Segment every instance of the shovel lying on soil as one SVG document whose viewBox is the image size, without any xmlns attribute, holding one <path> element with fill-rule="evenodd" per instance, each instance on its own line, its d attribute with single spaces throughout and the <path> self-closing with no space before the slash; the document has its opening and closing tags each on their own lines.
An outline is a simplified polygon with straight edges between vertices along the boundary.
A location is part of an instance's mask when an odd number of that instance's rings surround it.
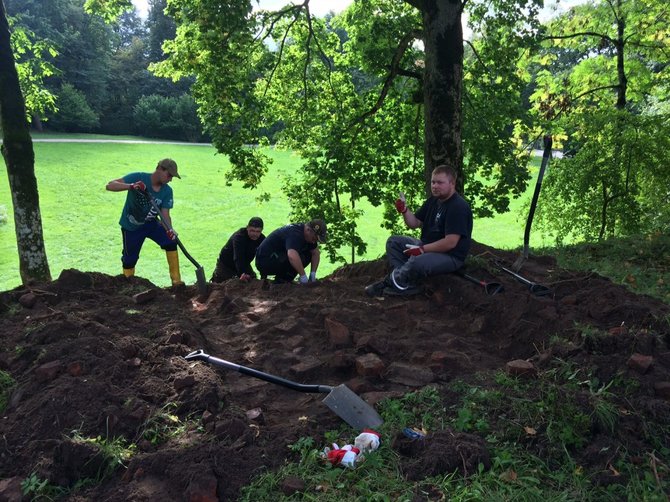
<svg viewBox="0 0 670 502">
<path fill-rule="evenodd" d="M 325 385 L 307 384 L 301 384 L 251 368 L 240 365 L 208 355 L 201 349 L 190 353 L 184 357 L 188 361 L 194 361 L 198 360 L 206 362 L 272 383 L 280 385 L 300 392 L 317 393 L 329 393 L 322 401 L 334 412 L 354 429 L 375 428 L 383 424 L 383 420 L 373 408 L 343 384 L 334 387 Z"/>
<path fill-rule="evenodd" d="M 528 286 L 531 293 L 537 296 L 545 296 L 551 294 L 552 290 L 546 286 L 533 282 L 525 278 L 511 270 L 499 265 L 500 268 L 505 272 L 513 276 L 520 282 Z"/>
<path fill-rule="evenodd" d="M 479 285 L 483 287 L 487 295 L 493 296 L 504 291 L 504 287 L 501 283 L 493 282 L 486 282 L 464 273 L 459 273 L 457 274 L 469 281 Z"/>
<path fill-rule="evenodd" d="M 208 294 L 208 286 L 205 275 L 204 269 L 188 252 L 180 240 L 178 236 L 175 239 L 178 246 L 186 257 L 196 268 L 196 274 L 197 286 L 199 294 L 206 297 Z M 147 191 L 143 191 L 144 194 L 150 202 L 157 214 L 157 218 L 166 231 L 170 231 L 174 232 L 173 228 L 165 221 L 161 217 L 161 211 L 152 195 Z"/>
</svg>

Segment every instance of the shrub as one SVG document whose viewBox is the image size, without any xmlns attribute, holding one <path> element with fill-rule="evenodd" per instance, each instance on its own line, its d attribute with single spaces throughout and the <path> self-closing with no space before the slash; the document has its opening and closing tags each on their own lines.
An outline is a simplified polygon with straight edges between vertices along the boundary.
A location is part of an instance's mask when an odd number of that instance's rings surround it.
<svg viewBox="0 0 670 502">
<path fill-rule="evenodd" d="M 90 106 L 84 94 L 69 83 L 64 83 L 61 87 L 56 100 L 58 109 L 54 114 L 49 116 L 49 123 L 51 128 L 62 131 L 71 132 L 87 132 L 99 126 L 99 119 L 98 115 Z"/>
<path fill-rule="evenodd" d="M 196 104 L 191 96 L 184 94 L 177 98 L 155 95 L 143 96 L 134 108 L 133 114 L 138 133 L 144 136 L 167 139 L 183 140 L 193 142 L 202 140 L 202 127 L 198 118 Z"/>
</svg>

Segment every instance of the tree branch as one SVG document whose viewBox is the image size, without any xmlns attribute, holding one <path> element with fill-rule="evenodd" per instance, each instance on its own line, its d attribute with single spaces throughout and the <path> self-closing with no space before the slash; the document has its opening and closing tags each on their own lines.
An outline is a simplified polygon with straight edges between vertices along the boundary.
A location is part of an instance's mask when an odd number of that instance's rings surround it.
<svg viewBox="0 0 670 502">
<path fill-rule="evenodd" d="M 399 64 L 409 45 L 414 39 L 421 38 L 423 32 L 419 30 L 412 30 L 403 37 L 400 41 L 391 62 L 390 70 L 386 78 L 379 96 L 376 102 L 371 109 L 361 115 L 345 129 L 345 132 L 355 126 L 360 125 L 369 117 L 375 114 L 381 108 L 395 78 L 400 72 Z"/>
<path fill-rule="evenodd" d="M 586 36 L 597 37 L 606 40 L 612 44 L 616 46 L 616 41 L 607 35 L 595 32 L 585 31 L 587 32 L 579 32 L 567 35 L 553 35 L 549 36 L 541 37 L 541 40 L 555 40 L 575 38 L 582 36 Z"/>
<path fill-rule="evenodd" d="M 414 71 L 402 69 L 398 69 L 396 73 L 401 76 L 403 76 L 416 79 L 416 80 L 421 81 L 423 80 L 423 76 L 419 73 Z"/>
<path fill-rule="evenodd" d="M 576 96 L 572 101 L 576 101 L 582 98 L 583 97 L 596 92 L 600 90 L 613 89 L 618 89 L 620 85 L 616 84 L 618 85 L 613 85 L 603 86 L 591 89 L 583 93 Z"/>
<path fill-rule="evenodd" d="M 490 72 L 489 69 L 486 64 L 481 58 L 473 44 L 468 40 L 464 40 L 466 44 L 468 44 L 471 48 L 473 52 L 477 59 L 487 72 Z"/>
<path fill-rule="evenodd" d="M 422 11 L 425 9 L 424 2 L 423 0 L 404 0 L 404 2 L 414 7 L 420 11 Z"/>
</svg>

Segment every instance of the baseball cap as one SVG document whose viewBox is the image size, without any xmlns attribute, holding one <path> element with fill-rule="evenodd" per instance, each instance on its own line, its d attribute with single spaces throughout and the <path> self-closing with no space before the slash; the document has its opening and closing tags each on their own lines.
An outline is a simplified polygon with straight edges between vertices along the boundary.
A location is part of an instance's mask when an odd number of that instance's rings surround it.
<svg viewBox="0 0 670 502">
<path fill-rule="evenodd" d="M 264 226 L 263 220 L 259 217 L 252 217 L 249 221 L 248 225 L 246 226 L 257 228 L 261 228 L 261 230 Z"/>
<path fill-rule="evenodd" d="M 315 233 L 319 242 L 326 242 L 327 238 L 327 231 L 325 222 L 321 219 L 314 219 L 309 222 L 308 225 Z"/>
<path fill-rule="evenodd" d="M 171 159 L 167 158 L 159 161 L 158 163 L 158 167 L 163 168 L 169 173 L 173 176 L 181 179 L 180 175 L 178 174 L 177 165 L 175 161 Z"/>
</svg>

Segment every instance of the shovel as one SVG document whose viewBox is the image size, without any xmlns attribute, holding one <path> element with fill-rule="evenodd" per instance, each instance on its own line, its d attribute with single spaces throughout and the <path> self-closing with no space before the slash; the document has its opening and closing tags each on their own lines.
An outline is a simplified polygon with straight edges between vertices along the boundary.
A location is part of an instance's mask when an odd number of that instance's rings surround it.
<svg viewBox="0 0 670 502">
<path fill-rule="evenodd" d="M 551 294 L 552 290 L 546 286 L 533 282 L 525 278 L 518 274 L 513 271 L 499 265 L 502 270 L 516 278 L 520 282 L 528 286 L 531 293 L 537 296 L 545 296 Z"/>
<path fill-rule="evenodd" d="M 504 287 L 501 283 L 493 282 L 486 282 L 464 273 L 457 274 L 469 281 L 479 285 L 483 287 L 487 295 L 493 296 L 504 291 Z"/>
<path fill-rule="evenodd" d="M 196 268 L 196 273 L 197 287 L 200 295 L 207 296 L 208 292 L 208 287 L 205 275 L 204 269 L 188 252 L 180 240 L 178 236 L 174 239 L 181 250 L 186 257 Z M 165 221 L 161 217 L 161 211 L 152 195 L 147 191 L 143 192 L 150 202 L 157 214 L 157 218 L 166 231 L 170 231 L 174 232 L 173 228 Z"/>
<path fill-rule="evenodd" d="M 300 392 L 317 393 L 329 393 L 322 401 L 334 412 L 354 429 L 376 428 L 383 424 L 383 420 L 373 408 L 343 384 L 336 386 L 301 384 L 251 368 L 240 365 L 208 355 L 201 349 L 190 353 L 184 357 L 188 361 L 194 361 L 199 360 L 219 366 L 272 383 L 280 385 Z"/>
</svg>

